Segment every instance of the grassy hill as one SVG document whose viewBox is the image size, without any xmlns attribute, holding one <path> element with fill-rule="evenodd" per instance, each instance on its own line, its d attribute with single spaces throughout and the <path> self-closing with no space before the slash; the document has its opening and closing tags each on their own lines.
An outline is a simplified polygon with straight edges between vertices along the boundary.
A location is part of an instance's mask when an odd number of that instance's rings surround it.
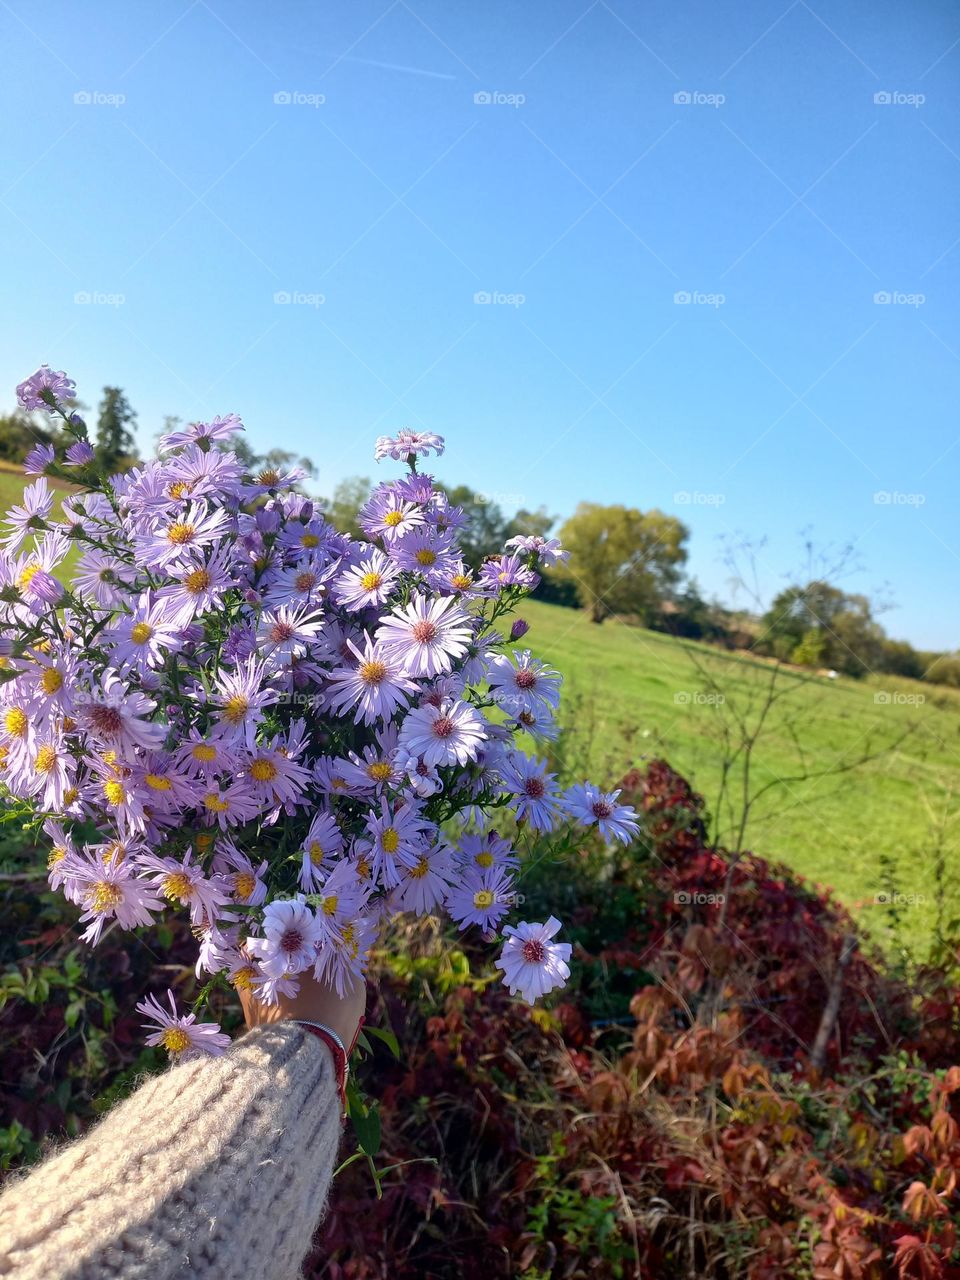
<svg viewBox="0 0 960 1280">
<path fill-rule="evenodd" d="M 888 944 L 898 937 L 914 947 L 935 934 L 939 899 L 948 919 L 960 915 L 960 892 L 951 896 L 960 868 L 960 696 L 949 690 L 884 676 L 853 680 L 804 679 L 799 673 L 780 672 L 777 686 L 791 690 L 772 714 L 768 730 L 757 744 L 751 776 L 754 785 L 824 770 L 881 749 L 910 727 L 910 735 L 896 748 L 848 773 L 773 786 L 760 802 L 748 826 L 745 845 L 764 856 L 782 860 L 810 879 L 832 887 Z M 772 670 L 768 664 L 610 620 L 597 627 L 582 612 L 530 601 L 522 610 L 532 627 L 524 642 L 565 673 L 566 721 L 575 732 L 562 744 L 571 770 L 611 779 L 645 758 L 661 754 L 689 778 L 715 812 L 725 754 L 724 729 L 753 702 L 754 710 Z M 896 903 L 899 925 L 893 928 L 894 908 L 875 902 L 875 895 L 892 890 L 915 899 Z M 940 893 L 933 863 L 943 857 L 946 894 Z M 735 795 L 742 785 L 742 770 L 735 764 L 729 773 Z M 705 665 L 710 677 L 706 682 L 693 659 Z M 716 687 L 726 695 L 725 703 L 716 700 Z M 729 821 L 721 837 L 729 839 Z"/>
</svg>

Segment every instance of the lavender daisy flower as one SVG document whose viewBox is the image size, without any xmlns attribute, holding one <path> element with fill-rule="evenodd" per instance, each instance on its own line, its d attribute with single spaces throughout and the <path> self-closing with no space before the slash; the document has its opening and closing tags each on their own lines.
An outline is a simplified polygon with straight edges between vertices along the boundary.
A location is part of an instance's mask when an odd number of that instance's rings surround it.
<svg viewBox="0 0 960 1280">
<path fill-rule="evenodd" d="M 54 496 L 50 491 L 46 479 L 42 477 L 24 489 L 22 503 L 9 507 L 4 518 L 13 527 L 11 532 L 2 538 L 2 544 L 11 552 L 16 552 L 32 531 L 44 529 L 53 508 Z"/>
<path fill-rule="evenodd" d="M 137 539 L 137 560 L 149 568 L 161 568 L 173 561 L 181 559 L 191 552 L 200 550 L 220 541 L 226 531 L 229 514 L 221 507 L 211 508 L 201 501 L 189 504 L 181 511 L 167 518 L 164 522 Z"/>
<path fill-rule="evenodd" d="M 371 606 L 384 606 L 398 577 L 399 569 L 382 551 L 375 550 L 373 554 L 335 579 L 333 586 L 333 593 L 338 603 L 349 612 L 355 612 Z"/>
<path fill-rule="evenodd" d="M 150 995 L 136 1005 L 136 1011 L 150 1019 L 150 1023 L 144 1025 L 147 1030 L 154 1023 L 158 1028 L 146 1037 L 146 1043 L 151 1046 L 162 1045 L 176 1062 L 187 1061 L 209 1055 L 214 1056 L 222 1055 L 230 1045 L 230 1037 L 222 1032 L 218 1023 L 197 1023 L 195 1013 L 183 1015 L 178 1014 L 173 993 L 168 990 L 170 1014 Z"/>
<path fill-rule="evenodd" d="M 163 904 L 152 888 L 137 876 L 130 858 L 114 858 L 108 861 L 95 850 L 86 850 L 82 853 L 68 853 L 61 863 L 62 875 L 75 884 L 79 902 L 82 907 L 81 922 L 89 922 L 82 938 L 95 946 L 107 921 L 115 918 L 124 929 L 153 924 L 153 913 L 163 910 Z"/>
<path fill-rule="evenodd" d="M 412 456 L 416 457 L 425 455 L 432 451 L 439 456 L 444 452 L 444 441 L 442 437 L 428 432 L 420 432 L 404 429 L 399 432 L 395 438 L 384 436 L 378 437 L 375 448 L 375 459 L 379 461 L 386 457 L 402 462 Z"/>
<path fill-rule="evenodd" d="M 112 659 L 119 668 L 133 668 L 142 672 L 162 666 L 168 653 L 176 652 L 182 645 L 182 628 L 174 626 L 170 619 L 168 602 L 156 600 L 152 592 L 148 591 L 143 593 L 134 612 L 121 617 L 116 625 L 104 632 L 103 639 Z"/>
<path fill-rule="evenodd" d="M 564 801 L 566 810 L 579 822 L 584 825 L 596 824 L 603 839 L 608 844 L 615 840 L 628 846 L 639 834 L 639 827 L 634 809 L 630 806 L 617 804 L 620 789 L 605 794 L 592 784 L 584 783 L 568 788 Z"/>
<path fill-rule="evenodd" d="M 146 854 L 140 856 L 138 863 L 139 868 L 162 896 L 175 903 L 189 907 L 191 924 L 198 925 L 203 924 L 205 920 L 211 923 L 216 921 L 223 907 L 230 902 L 230 898 L 222 883 L 207 878 L 201 867 L 191 861 L 192 851 L 189 847 L 182 861 L 172 858 Z"/>
<path fill-rule="evenodd" d="M 399 747 L 413 756 L 420 757 L 427 766 L 464 765 L 476 758 L 481 744 L 486 737 L 486 723 L 482 715 L 468 702 L 443 698 L 438 706 L 428 703 L 408 712 L 401 726 L 399 741 Z"/>
<path fill-rule="evenodd" d="M 277 702 L 279 697 L 275 690 L 264 687 L 264 668 L 252 654 L 245 662 L 238 666 L 234 672 L 219 675 L 215 681 L 221 711 L 213 736 L 229 742 L 241 740 L 250 751 L 254 749 L 256 731 L 262 721 L 264 708 Z"/>
<path fill-rule="evenodd" d="M 24 460 L 23 469 L 26 474 L 43 475 L 55 463 L 55 451 L 52 445 L 44 444 L 38 444 L 31 449 Z"/>
<path fill-rule="evenodd" d="M 514 651 L 515 666 L 506 655 L 496 655 L 489 664 L 488 681 L 494 693 L 494 701 L 506 711 L 514 716 L 525 710 L 535 711 L 545 705 L 554 709 L 559 705 L 560 687 L 563 678 L 544 662 L 533 658 L 530 649 L 522 652 Z"/>
<path fill-rule="evenodd" d="M 46 365 L 42 365 L 36 372 L 17 386 L 16 393 L 18 402 L 21 407 L 29 411 L 37 409 L 49 410 L 56 402 L 73 398 L 76 390 L 76 384 L 63 373 L 52 370 Z"/>
<path fill-rule="evenodd" d="M 494 560 L 487 560 L 481 568 L 479 585 L 489 593 L 499 593 L 505 586 L 518 586 L 526 590 L 533 590 L 540 581 L 539 575 L 528 568 L 518 555 L 504 555 Z"/>
<path fill-rule="evenodd" d="M 358 514 L 358 524 L 369 537 L 379 537 L 387 541 L 404 535 L 424 525 L 424 515 L 420 506 L 402 497 L 392 486 L 382 485 L 376 490 Z"/>
<path fill-rule="evenodd" d="M 386 647 L 375 641 L 367 634 L 364 638 L 363 652 L 351 640 L 347 641 L 348 648 L 358 661 L 356 666 L 338 668 L 330 673 L 328 696 L 331 706 L 341 714 L 346 714 L 355 706 L 354 723 L 370 724 L 379 719 L 390 720 L 399 708 L 406 706 L 408 699 L 407 695 L 415 689 L 414 683 L 404 671 L 400 660 L 389 653 Z"/>
<path fill-rule="evenodd" d="M 520 819 L 528 821 L 532 829 L 540 831 L 551 831 L 558 825 L 563 811 L 560 796 L 560 791 L 554 774 L 547 771 L 547 762 L 530 758 L 515 751 L 500 771 L 505 789 L 514 797 L 510 803 Z"/>
<path fill-rule="evenodd" d="M 328 812 L 319 812 L 313 818 L 303 842 L 302 851 L 302 862 L 298 883 L 305 892 L 313 892 L 323 878 L 327 866 L 342 853 L 344 845 L 343 836 L 334 816 Z"/>
<path fill-rule="evenodd" d="M 116 671 L 107 668 L 99 685 L 88 694 L 77 694 L 77 719 L 95 740 L 121 757 L 128 754 L 135 754 L 138 748 L 149 750 L 158 748 L 164 739 L 166 730 L 162 724 L 150 723 L 146 718 L 154 712 L 157 704 L 138 690 L 127 687 Z"/>
<path fill-rule="evenodd" d="M 95 454 L 93 447 L 86 441 L 76 441 L 67 449 L 65 457 L 65 464 L 71 466 L 86 466 L 94 460 Z"/>
<path fill-rule="evenodd" d="M 536 556 L 538 563 L 546 567 L 551 567 L 558 563 L 563 563 L 569 560 L 570 552 L 563 549 L 559 539 L 553 538 L 548 539 L 538 535 L 518 536 L 508 539 L 505 545 L 507 549 L 514 547 L 518 550 Z"/>
<path fill-rule="evenodd" d="M 166 452 L 191 443 L 201 443 L 201 447 L 209 448 L 212 443 L 229 440 L 235 433 L 245 430 L 238 415 L 233 414 L 222 417 L 217 417 L 210 423 L 193 423 L 182 429 L 166 434 L 159 440 L 159 452 Z"/>
<path fill-rule="evenodd" d="M 506 937 L 501 957 L 494 963 L 503 973 L 503 981 L 512 994 L 520 993 L 529 1003 L 566 983 L 570 976 L 569 961 L 572 949 L 570 944 L 560 944 L 550 941 L 560 928 L 560 921 L 551 916 L 546 923 L 520 923 L 517 927 L 506 926 L 503 931 Z"/>
<path fill-rule="evenodd" d="M 381 619 L 377 635 L 384 652 L 400 664 L 410 676 L 430 678 L 450 671 L 456 661 L 465 655 L 473 634 L 468 616 L 453 596 L 433 600 L 417 592 L 406 606 L 394 610 L 392 615 Z"/>
<path fill-rule="evenodd" d="M 494 930 L 513 902 L 512 881 L 508 873 L 501 868 L 495 866 L 488 869 L 468 868 L 458 883 L 449 892 L 445 904 L 448 912 L 462 930 L 473 923 L 486 931 Z"/>
<path fill-rule="evenodd" d="M 298 974 L 315 963 L 318 945 L 322 939 L 322 931 L 313 911 L 301 894 L 292 899 L 275 901 L 268 904 L 264 910 L 263 938 L 247 938 L 247 949 L 258 961 L 263 972 L 271 978 Z"/>
</svg>

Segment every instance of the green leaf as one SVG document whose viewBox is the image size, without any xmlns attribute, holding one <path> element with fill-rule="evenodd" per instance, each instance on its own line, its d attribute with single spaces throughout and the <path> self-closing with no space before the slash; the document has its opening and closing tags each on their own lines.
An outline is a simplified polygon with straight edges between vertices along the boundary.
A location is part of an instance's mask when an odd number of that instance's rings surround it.
<svg viewBox="0 0 960 1280">
<path fill-rule="evenodd" d="M 370 1108 L 362 1113 L 351 1111 L 351 1121 L 361 1150 L 367 1155 L 372 1157 L 377 1154 L 380 1148 L 381 1136 L 381 1124 L 379 1112 L 376 1108 Z"/>
<path fill-rule="evenodd" d="M 396 1059 L 400 1059 L 400 1047 L 396 1036 L 392 1030 L 388 1028 L 380 1028 L 367 1025 L 364 1032 L 375 1037 L 385 1044 Z"/>
</svg>

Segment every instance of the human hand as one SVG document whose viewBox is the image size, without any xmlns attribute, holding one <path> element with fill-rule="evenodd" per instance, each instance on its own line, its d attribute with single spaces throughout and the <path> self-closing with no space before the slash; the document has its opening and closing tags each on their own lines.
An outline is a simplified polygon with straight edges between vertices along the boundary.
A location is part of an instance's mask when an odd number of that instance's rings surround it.
<svg viewBox="0 0 960 1280">
<path fill-rule="evenodd" d="M 366 1002 L 366 984 L 361 978 L 340 997 L 332 986 L 306 975 L 302 978 L 298 994 L 293 997 L 280 996 L 276 1005 L 262 1005 L 248 988 L 239 992 L 246 1023 L 248 1028 L 290 1020 L 303 1020 L 321 1023 L 332 1029 L 339 1036 L 348 1052 L 354 1042 Z"/>
</svg>

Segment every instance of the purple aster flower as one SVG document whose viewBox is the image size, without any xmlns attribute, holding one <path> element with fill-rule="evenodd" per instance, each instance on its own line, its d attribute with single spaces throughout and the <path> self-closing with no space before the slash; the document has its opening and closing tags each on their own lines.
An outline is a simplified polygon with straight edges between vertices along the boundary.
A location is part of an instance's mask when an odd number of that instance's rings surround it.
<svg viewBox="0 0 960 1280">
<path fill-rule="evenodd" d="M 375 641 L 367 634 L 364 638 L 363 652 L 350 640 L 346 641 L 348 648 L 357 661 L 357 665 L 335 669 L 328 676 L 330 688 L 328 695 L 332 707 L 343 715 L 355 706 L 354 723 L 370 724 L 377 719 L 390 720 L 399 708 L 408 704 L 407 694 L 415 689 L 414 683 L 403 669 L 400 659 L 389 652 L 385 646 Z"/>
<path fill-rule="evenodd" d="M 62 372 L 51 370 L 48 365 L 44 365 L 18 386 L 16 391 L 18 403 L 28 411 L 39 409 L 49 410 L 56 402 L 73 398 L 76 388 L 75 383 Z"/>
<path fill-rule="evenodd" d="M 494 701 L 509 713 L 515 715 L 524 710 L 535 711 L 543 705 L 556 709 L 559 703 L 561 676 L 545 663 L 532 657 L 530 649 L 522 652 L 514 650 L 515 665 L 506 655 L 496 655 L 489 664 L 488 681 L 494 693 Z"/>
<path fill-rule="evenodd" d="M 392 615 L 381 619 L 377 634 L 384 652 L 403 667 L 408 674 L 420 678 L 429 678 L 450 671 L 456 661 L 464 656 L 473 635 L 468 616 L 453 596 L 434 600 L 417 592 L 406 606 L 395 609 Z"/>
<path fill-rule="evenodd" d="M 46 444 L 37 444 L 27 455 L 23 464 L 25 474 L 44 475 L 55 461 L 55 451 L 52 445 Z"/>
<path fill-rule="evenodd" d="M 188 1061 L 209 1055 L 218 1056 L 225 1053 L 231 1042 L 229 1035 L 223 1033 L 218 1023 L 197 1023 L 195 1013 L 183 1015 L 178 1014 L 173 993 L 168 990 L 170 1013 L 165 1010 L 151 994 L 135 1006 L 137 1011 L 151 1020 L 143 1026 L 153 1032 L 145 1038 L 149 1046 L 163 1046 L 175 1062 Z"/>
<path fill-rule="evenodd" d="M 431 848 L 420 852 L 414 865 L 403 869 L 399 883 L 392 892 L 389 900 L 391 910 L 411 912 L 418 916 L 433 914 L 444 901 L 456 879 L 451 851 L 448 846 L 441 842 Z"/>
<path fill-rule="evenodd" d="M 442 437 L 428 432 L 420 432 L 404 429 L 399 432 L 395 438 L 382 436 L 377 439 L 375 450 L 375 459 L 379 461 L 386 457 L 401 461 L 408 459 L 411 455 L 415 457 L 425 455 L 432 451 L 439 456 L 444 452 L 444 441 Z"/>
<path fill-rule="evenodd" d="M 539 564 L 548 567 L 569 560 L 570 552 L 563 549 L 559 540 L 555 538 L 548 539 L 538 535 L 517 536 L 510 539 L 505 543 L 506 548 L 515 547 L 519 551 L 535 555 Z"/>
<path fill-rule="evenodd" d="M 428 826 L 414 802 L 405 802 L 392 811 L 386 798 L 382 798 L 380 812 L 372 809 L 366 818 L 365 825 L 369 840 L 369 855 L 371 862 L 371 873 L 374 881 L 387 889 L 395 887 L 400 881 L 400 868 L 413 868 L 424 847 L 424 836 Z"/>
<path fill-rule="evenodd" d="M 547 771 L 547 762 L 530 758 L 516 751 L 500 769 L 504 787 L 514 798 L 510 803 L 520 819 L 528 821 L 532 828 L 539 831 L 551 831 L 558 825 L 562 812 L 559 788 L 554 774 Z"/>
<path fill-rule="evenodd" d="M 298 883 L 305 892 L 313 892 L 322 881 L 330 865 L 342 853 L 344 845 L 343 835 L 332 813 L 322 811 L 315 814 L 302 844 L 302 862 Z"/>
<path fill-rule="evenodd" d="M 130 667 L 142 671 L 162 667 L 168 653 L 178 651 L 182 644 L 183 630 L 171 622 L 169 602 L 155 599 L 153 592 L 147 591 L 142 594 L 133 613 L 121 616 L 116 625 L 103 632 L 103 640 L 110 648 L 111 659 L 120 669 Z"/>
<path fill-rule="evenodd" d="M 560 922 L 552 915 L 546 923 L 523 923 L 503 928 L 506 939 L 501 956 L 495 963 L 503 972 L 503 981 L 512 995 L 519 992 L 530 1004 L 553 989 L 564 986 L 570 975 L 569 962 L 572 945 L 555 943 L 551 940 L 561 927 Z"/>
<path fill-rule="evenodd" d="M 515 642 L 521 639 L 530 629 L 529 624 L 524 618 L 516 618 L 512 624 L 510 632 L 510 640 Z"/>
<path fill-rule="evenodd" d="M 264 708 L 277 702 L 279 696 L 276 690 L 264 687 L 264 666 L 251 655 L 231 673 L 220 674 L 216 679 L 217 699 L 221 709 L 217 725 L 212 736 L 228 742 L 243 741 L 249 751 L 254 749 L 256 731 L 262 721 Z"/>
<path fill-rule="evenodd" d="M 94 460 L 95 454 L 93 447 L 84 439 L 73 443 L 66 451 L 65 460 L 66 465 L 75 466 L 86 466 Z"/>
<path fill-rule="evenodd" d="M 618 804 L 619 789 L 609 793 L 603 793 L 594 784 L 584 783 L 569 788 L 565 797 L 565 808 L 574 819 L 584 825 L 596 824 L 603 839 L 608 844 L 616 840 L 628 846 L 639 835 L 639 827 L 634 809 L 630 806 Z"/>
<path fill-rule="evenodd" d="M 411 755 L 421 758 L 428 766 L 463 765 L 476 758 L 481 744 L 486 737 L 486 722 L 480 713 L 469 703 L 452 699 L 443 699 L 439 705 L 425 704 L 407 713 L 400 730 L 399 747 Z"/>
<path fill-rule="evenodd" d="M 204 442 L 207 448 L 215 442 L 229 440 L 233 434 L 244 430 L 242 422 L 238 415 L 232 414 L 224 417 L 217 416 L 211 423 L 194 423 L 163 436 L 159 443 L 159 452 L 166 452 L 191 443 Z"/>
<path fill-rule="evenodd" d="M 16 551 L 33 530 L 44 529 L 53 508 L 54 496 L 49 489 L 46 479 L 42 477 L 24 489 L 22 503 L 13 505 L 7 510 L 5 519 L 13 527 L 12 532 L 3 537 L 2 542 L 10 551 Z"/>
<path fill-rule="evenodd" d="M 247 950 L 259 961 L 261 969 L 269 977 L 276 978 L 296 974 L 313 965 L 317 957 L 317 947 L 322 939 L 322 932 L 312 908 L 306 903 L 302 895 L 297 895 L 294 899 L 270 902 L 265 908 L 263 926 L 264 934 L 263 938 L 247 938 Z"/>
<path fill-rule="evenodd" d="M 509 870 L 519 866 L 519 859 L 510 842 L 493 831 L 489 831 L 485 835 L 469 833 L 461 837 L 457 851 L 457 857 L 460 864 L 482 870 L 493 868 L 505 870 Z"/>
<path fill-rule="evenodd" d="M 403 536 L 424 525 L 424 515 L 420 506 L 404 498 L 390 486 L 384 484 L 376 490 L 358 514 L 358 524 L 370 538 L 379 537 L 387 541 Z"/>
<path fill-rule="evenodd" d="M 335 579 L 333 589 L 337 602 L 349 612 L 355 612 L 371 606 L 384 606 L 396 581 L 400 569 L 382 552 L 376 549 L 373 554 Z"/>
<path fill-rule="evenodd" d="M 435 574 L 442 575 L 450 572 L 456 559 L 451 535 L 439 533 L 433 529 L 423 528 L 388 542 L 387 549 L 389 556 L 401 569 L 421 574 Z"/>
<path fill-rule="evenodd" d="M 182 510 L 165 518 L 161 524 L 137 537 L 137 561 L 149 568 L 160 568 L 221 540 L 227 531 L 228 513 L 221 507 L 210 508 L 205 502 L 190 503 Z"/>
<path fill-rule="evenodd" d="M 507 586 L 518 586 L 531 591 L 540 581 L 539 576 L 525 565 L 518 555 L 503 555 L 497 558 L 485 561 L 481 568 L 479 585 L 491 593 L 497 593 Z"/>
<path fill-rule="evenodd" d="M 183 860 L 143 853 L 138 859 L 138 868 L 146 874 L 146 878 L 165 899 L 189 907 L 191 923 L 196 926 L 205 922 L 214 923 L 231 898 L 220 878 L 209 879 L 201 867 L 191 861 L 192 851 L 188 847 Z"/>
<path fill-rule="evenodd" d="M 88 926 L 82 937 L 93 946 L 98 942 L 104 926 L 110 919 L 116 919 L 122 928 L 129 929 L 154 923 L 152 913 L 161 911 L 164 905 L 151 886 L 137 876 L 130 857 L 106 859 L 96 848 L 76 853 L 67 853 L 60 865 L 64 879 L 75 886 L 78 902 L 82 907 L 81 922 L 87 922 Z"/>
<path fill-rule="evenodd" d="M 448 894 L 446 902 L 447 911 L 462 929 L 472 924 L 478 925 L 485 931 L 494 930 L 513 902 L 512 878 L 503 868 L 494 866 L 486 869 L 469 867 Z"/>
<path fill-rule="evenodd" d="M 138 748 L 150 750 L 158 748 L 164 739 L 166 730 L 162 724 L 150 723 L 147 719 L 155 710 L 156 704 L 141 692 L 126 685 L 117 672 L 107 668 L 99 685 L 88 694 L 77 694 L 77 719 L 95 740 L 121 757 L 135 753 Z"/>
</svg>

